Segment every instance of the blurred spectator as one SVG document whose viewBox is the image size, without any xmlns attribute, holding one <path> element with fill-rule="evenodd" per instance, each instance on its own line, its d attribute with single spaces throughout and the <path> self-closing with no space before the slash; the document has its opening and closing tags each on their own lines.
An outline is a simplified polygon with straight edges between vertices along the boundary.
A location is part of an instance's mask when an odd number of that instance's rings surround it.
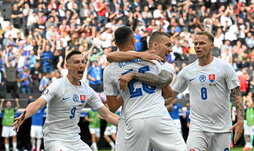
<svg viewBox="0 0 254 151">
<path fill-rule="evenodd" d="M 13 130 L 12 124 L 14 123 L 15 113 L 19 108 L 20 107 L 18 98 L 14 100 L 16 100 L 16 107 L 14 108 L 13 109 L 11 101 L 7 101 L 5 104 L 5 106 L 3 109 L 4 99 L 1 99 L 0 105 L 0 109 L 2 113 L 2 132 L 2 137 L 4 137 L 4 140 L 5 150 L 8 151 L 10 150 L 9 141 L 9 137 L 12 137 L 12 141 L 13 151 L 16 151 L 17 149 L 17 138 L 16 136 L 17 134 L 15 130 Z"/>
<path fill-rule="evenodd" d="M 8 67 L 7 64 L 4 64 L 5 68 L 6 78 L 6 87 L 7 93 L 11 93 L 12 98 L 17 99 L 15 98 L 19 98 L 17 81 L 19 81 L 18 77 L 17 64 L 12 61 L 10 57 L 8 59 Z"/>
<path fill-rule="evenodd" d="M 98 64 L 98 61 L 94 61 L 93 63 L 92 61 L 92 65 L 93 66 L 89 67 L 88 71 L 88 75 L 87 75 L 89 82 L 89 86 L 95 90 L 97 92 L 102 92 L 102 76 L 103 70 L 102 66 Z"/>
<path fill-rule="evenodd" d="M 19 7 L 18 4 L 13 4 L 12 9 L 11 15 L 12 21 L 13 24 L 15 28 L 21 28 L 23 23 L 23 16 L 24 16 L 22 12 L 21 12 Z"/>
<path fill-rule="evenodd" d="M 5 76 L 3 71 L 1 69 L 0 71 L 0 99 L 4 99 L 6 96 L 5 81 Z"/>
<path fill-rule="evenodd" d="M 50 77 L 51 79 L 51 74 L 49 73 L 44 73 L 43 76 L 40 81 L 39 88 L 39 92 L 41 93 L 48 87 L 51 82 Z"/>
<path fill-rule="evenodd" d="M 24 66 L 22 71 L 19 73 L 20 85 L 20 90 L 22 94 L 26 94 L 31 93 L 31 77 L 29 68 L 26 66 Z"/>
<path fill-rule="evenodd" d="M 51 49 L 49 45 L 47 44 L 44 51 L 42 52 L 41 57 L 41 62 L 42 72 L 47 73 L 52 72 L 54 68 L 52 67 L 54 67 L 52 63 L 54 58 L 54 56 Z"/>
</svg>

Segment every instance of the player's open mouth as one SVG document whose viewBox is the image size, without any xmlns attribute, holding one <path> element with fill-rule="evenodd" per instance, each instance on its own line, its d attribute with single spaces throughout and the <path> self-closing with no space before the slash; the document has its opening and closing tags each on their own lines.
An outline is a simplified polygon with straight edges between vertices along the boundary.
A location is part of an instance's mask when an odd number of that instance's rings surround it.
<svg viewBox="0 0 254 151">
<path fill-rule="evenodd" d="M 83 70 L 79 70 L 78 73 L 78 75 L 83 75 L 84 71 Z"/>
<path fill-rule="evenodd" d="M 198 50 L 196 50 L 196 54 L 199 54 L 203 51 Z"/>
</svg>

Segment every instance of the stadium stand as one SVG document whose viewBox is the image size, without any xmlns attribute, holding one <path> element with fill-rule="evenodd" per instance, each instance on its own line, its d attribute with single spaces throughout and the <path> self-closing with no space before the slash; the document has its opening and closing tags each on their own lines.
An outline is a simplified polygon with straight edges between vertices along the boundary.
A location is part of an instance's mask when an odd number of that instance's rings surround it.
<svg viewBox="0 0 254 151">
<path fill-rule="evenodd" d="M 108 63 L 105 54 L 117 50 L 113 43 L 113 33 L 116 28 L 122 25 L 127 25 L 132 27 L 136 34 L 137 42 L 136 46 L 139 51 L 147 50 L 147 40 L 151 32 L 156 30 L 166 32 L 172 35 L 176 35 L 176 39 L 174 42 L 173 53 L 168 56 L 167 61 L 173 64 L 177 73 L 186 65 L 196 60 L 192 39 L 195 32 L 201 30 L 211 31 L 215 36 L 215 46 L 214 55 L 222 58 L 231 63 L 239 75 L 243 75 L 243 68 L 247 73 L 246 82 L 240 86 L 246 88 L 243 94 L 250 92 L 254 93 L 254 81 L 253 77 L 254 59 L 254 0 L 248 0 L 201 0 L 104 0 L 86 0 L 0 0 L 0 8 L 1 12 L 0 19 L 0 69 L 6 76 L 6 70 L 4 67 L 10 68 L 10 64 L 13 64 L 17 73 L 17 80 L 11 81 L 10 77 L 6 77 L 0 81 L 0 94 L 6 94 L 5 99 L 14 101 L 15 98 L 7 91 L 7 82 L 14 82 L 19 94 L 21 108 L 16 114 L 20 114 L 26 106 L 28 97 L 33 95 L 33 99 L 37 98 L 46 86 L 55 79 L 66 75 L 66 70 L 64 66 L 64 62 L 65 54 L 71 51 L 82 51 L 87 62 L 86 72 L 87 74 L 94 61 L 98 61 L 98 65 L 103 69 Z M 28 119 L 18 134 L 18 147 L 20 150 L 25 149 L 29 150 L 31 147 L 29 136 L 30 124 Z M 88 128 L 88 123 L 83 121 L 82 116 L 80 123 L 82 130 L 81 136 L 85 142 L 90 143 Z M 179 102 L 183 107 L 187 107 L 188 101 L 188 91 Z M 100 148 L 107 147 L 106 142 L 102 140 L 99 144 Z M 183 125 L 183 133 L 186 138 L 187 127 Z M 0 140 L 0 150 L 4 148 L 2 137 Z M 86 73 L 84 78 L 88 83 L 89 78 Z M 243 139 L 236 145 L 243 146 Z M 83 116 L 89 108 L 89 106 L 84 109 Z M 186 123 L 185 119 L 181 119 L 182 123 Z M 102 6 L 106 8 L 99 8 Z M 28 70 L 24 69 L 26 66 Z"/>
</svg>

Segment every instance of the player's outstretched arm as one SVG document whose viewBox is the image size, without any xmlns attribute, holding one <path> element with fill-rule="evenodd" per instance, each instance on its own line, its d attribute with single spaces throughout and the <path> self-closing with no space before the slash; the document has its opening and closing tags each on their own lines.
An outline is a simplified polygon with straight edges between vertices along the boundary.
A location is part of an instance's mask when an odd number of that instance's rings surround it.
<svg viewBox="0 0 254 151">
<path fill-rule="evenodd" d="M 143 73 L 135 72 L 130 72 L 121 76 L 119 79 L 120 85 L 120 89 L 125 90 L 127 89 L 127 84 L 133 79 L 135 79 L 151 86 L 163 87 L 169 85 L 173 78 L 173 76 L 170 72 L 166 70 L 162 70 L 160 74 L 158 75 L 153 74 L 148 72 Z"/>
<path fill-rule="evenodd" d="M 33 102 L 28 105 L 25 110 L 19 117 L 15 118 L 15 121 L 12 126 L 13 126 L 13 127 L 17 132 L 19 129 L 20 125 L 22 125 L 22 124 L 26 119 L 30 117 L 34 114 L 41 108 L 46 105 L 46 101 L 42 98 L 40 96 L 40 98 Z"/>
<path fill-rule="evenodd" d="M 104 119 L 108 122 L 112 124 L 117 126 L 118 122 L 118 116 L 115 114 L 109 111 L 107 107 L 104 106 L 98 109 L 97 110 L 97 111 L 103 119 Z"/>
<path fill-rule="evenodd" d="M 244 116 L 243 99 L 241 95 L 240 89 L 239 86 L 231 90 L 231 92 L 235 100 L 236 107 L 237 113 L 237 123 L 232 126 L 231 129 L 232 131 L 233 129 L 235 133 L 234 136 L 234 144 L 240 139 L 243 132 Z"/>
<path fill-rule="evenodd" d="M 154 53 L 156 51 L 152 50 L 148 50 L 150 51 L 140 52 L 130 51 L 124 52 L 122 51 L 112 52 L 108 54 L 107 55 L 107 61 L 112 62 L 118 62 L 131 60 L 136 59 L 140 59 L 150 62 L 154 64 L 152 61 L 152 60 L 156 60 L 160 62 L 164 59 Z"/>
<path fill-rule="evenodd" d="M 110 111 L 114 113 L 115 112 L 118 110 L 123 103 L 122 97 L 112 96 L 106 96 L 107 98 L 107 104 Z"/>
</svg>

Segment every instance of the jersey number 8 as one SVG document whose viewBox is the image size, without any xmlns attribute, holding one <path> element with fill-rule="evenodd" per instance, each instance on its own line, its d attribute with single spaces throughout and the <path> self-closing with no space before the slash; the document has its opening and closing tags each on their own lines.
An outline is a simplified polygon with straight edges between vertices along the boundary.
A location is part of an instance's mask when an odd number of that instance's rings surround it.
<svg viewBox="0 0 254 151">
<path fill-rule="evenodd" d="M 201 96 L 202 100 L 206 100 L 207 98 L 207 88 L 203 87 L 201 89 Z"/>
</svg>

